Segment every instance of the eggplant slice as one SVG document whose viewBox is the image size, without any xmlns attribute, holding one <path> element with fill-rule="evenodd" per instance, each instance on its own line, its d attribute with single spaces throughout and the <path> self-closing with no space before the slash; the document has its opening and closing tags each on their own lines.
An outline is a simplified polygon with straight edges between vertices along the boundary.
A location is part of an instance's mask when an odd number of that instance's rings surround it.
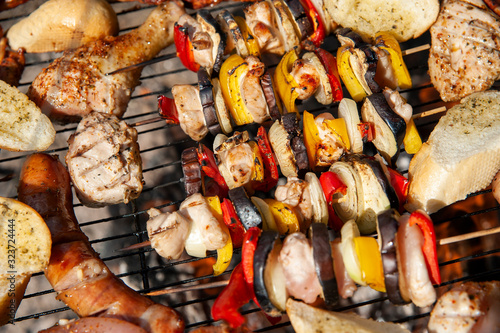
<svg viewBox="0 0 500 333">
<path fill-rule="evenodd" d="M 393 111 L 390 107 L 382 93 L 378 93 L 368 96 L 365 100 L 361 109 L 361 113 L 363 121 L 372 123 L 375 127 L 375 137 L 372 142 L 380 153 L 389 164 L 394 164 L 399 154 L 399 148 L 402 144 L 406 131 L 406 124 L 405 120 Z"/>
<path fill-rule="evenodd" d="M 262 227 L 262 218 L 258 209 L 252 202 L 245 191 L 244 187 L 237 187 L 229 190 L 228 195 L 235 209 L 235 210 L 243 225 L 247 230 L 252 227 Z"/>
<path fill-rule="evenodd" d="M 332 253 L 329 238 L 327 225 L 322 223 L 312 223 L 309 230 L 309 237 L 311 240 L 313 251 L 313 256 L 318 277 L 322 288 L 323 298 L 328 309 L 332 308 L 338 304 L 339 297 L 337 283 L 335 276 L 333 262 Z"/>
<path fill-rule="evenodd" d="M 378 228 L 379 242 L 381 246 L 381 253 L 386 290 L 388 298 L 393 304 L 400 305 L 408 303 L 401 296 L 399 285 L 399 274 L 396 249 L 396 235 L 399 225 L 398 221 L 399 215 L 396 210 L 393 209 L 384 211 L 378 215 Z"/>
<path fill-rule="evenodd" d="M 186 196 L 189 196 L 196 193 L 201 193 L 202 186 L 201 177 L 201 168 L 198 160 L 196 147 L 192 147 L 184 150 L 181 155 L 181 161 L 182 169 L 184 176 L 184 185 Z"/>
<path fill-rule="evenodd" d="M 216 135 L 222 131 L 218 120 L 217 113 L 215 106 L 214 95 L 214 88 L 210 79 L 210 76 L 208 72 L 205 68 L 201 68 L 198 72 L 198 82 L 200 98 L 203 110 L 206 125 L 212 135 Z"/>
<path fill-rule="evenodd" d="M 267 290 L 265 274 L 269 256 L 275 245 L 279 239 L 279 235 L 278 231 L 268 230 L 262 232 L 258 240 L 255 252 L 253 265 L 254 269 L 254 290 L 257 301 L 264 312 L 270 316 L 277 317 L 281 315 L 282 311 L 274 305 Z"/>
</svg>

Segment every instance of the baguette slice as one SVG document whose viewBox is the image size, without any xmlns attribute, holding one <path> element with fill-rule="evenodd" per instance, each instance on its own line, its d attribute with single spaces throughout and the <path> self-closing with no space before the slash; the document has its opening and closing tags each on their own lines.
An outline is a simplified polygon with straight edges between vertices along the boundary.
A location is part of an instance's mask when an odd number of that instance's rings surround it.
<svg viewBox="0 0 500 333">
<path fill-rule="evenodd" d="M 410 212 L 420 208 L 428 213 L 432 213 L 457 201 L 465 199 L 467 195 L 485 188 L 491 183 L 495 175 L 500 168 L 500 92 L 494 91 L 473 94 L 461 100 L 461 104 L 455 106 L 448 110 L 446 115 L 441 118 L 428 139 L 417 154 L 411 160 L 409 170 L 410 185 L 407 203 L 404 207 Z"/>
<path fill-rule="evenodd" d="M 31 274 L 0 274 L 0 326 L 4 325 L 13 320 L 17 309 L 24 295 L 26 288 L 31 277 Z"/>
<path fill-rule="evenodd" d="M 438 0 L 416 0 L 412 1 L 402 0 L 388 0 L 384 1 L 376 0 L 324 0 L 325 8 L 336 23 L 346 28 L 350 28 L 359 33 L 366 38 L 374 38 L 377 33 L 383 31 L 391 32 L 396 37 L 398 41 L 405 41 L 419 36 L 427 30 L 434 22 L 437 18 L 440 7 Z"/>
<path fill-rule="evenodd" d="M 376 333 L 409 333 L 409 331 L 397 324 L 389 322 L 380 322 L 364 318 L 352 313 L 345 313 L 329 311 L 313 307 L 302 302 L 288 298 L 286 305 L 286 311 L 289 317 L 295 332 L 300 333 L 308 333 L 312 332 L 319 333 L 326 332 Z"/>
<path fill-rule="evenodd" d="M 47 116 L 43 114 L 39 108 L 24 94 L 16 88 L 11 86 L 0 79 L 0 149 L 4 149 L 12 151 L 42 151 L 47 149 L 55 140 L 55 130 L 51 122 Z"/>
<path fill-rule="evenodd" d="M 50 258 L 52 241 L 50 232 L 43 218 L 31 207 L 15 199 L 0 197 L 0 326 L 14 319 L 17 308 L 23 297 L 27 285 L 32 274 L 43 270 L 47 267 Z"/>
</svg>

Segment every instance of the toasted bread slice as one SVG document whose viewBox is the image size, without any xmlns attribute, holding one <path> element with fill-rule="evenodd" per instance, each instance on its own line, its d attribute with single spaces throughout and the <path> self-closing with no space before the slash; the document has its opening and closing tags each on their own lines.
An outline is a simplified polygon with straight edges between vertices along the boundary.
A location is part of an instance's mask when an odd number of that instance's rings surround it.
<svg viewBox="0 0 500 333">
<path fill-rule="evenodd" d="M 32 207 L 13 199 L 0 197 L 0 325 L 6 324 L 9 320 L 13 320 L 18 306 L 22 299 L 27 285 L 32 274 L 44 270 L 48 265 L 51 253 L 51 234 L 43 218 Z"/>
<path fill-rule="evenodd" d="M 474 94 L 461 100 L 461 104 L 455 106 L 448 110 L 446 115 L 442 117 L 431 134 L 428 140 L 410 162 L 409 171 L 410 184 L 407 204 L 404 206 L 409 212 L 420 208 L 427 212 L 432 213 L 459 200 L 465 199 L 467 195 L 485 188 L 491 183 L 495 175 L 500 168 L 500 91 L 489 91 Z"/>
<path fill-rule="evenodd" d="M 389 0 L 385 1 L 373 0 L 324 0 L 325 8 L 336 23 L 346 28 L 350 28 L 367 38 L 374 38 L 377 33 L 383 31 L 391 32 L 401 42 L 420 36 L 436 21 L 440 7 L 438 0 L 417 0 L 413 1 L 399 0 Z"/>
<path fill-rule="evenodd" d="M 43 218 L 31 207 L 19 201 L 13 199 L 0 197 L 0 274 L 6 274 L 13 271 L 17 274 L 34 273 L 42 271 L 48 264 L 50 258 L 52 241 L 50 232 Z"/>
<path fill-rule="evenodd" d="M 0 326 L 4 325 L 13 320 L 17 309 L 24 295 L 27 285 L 31 278 L 31 274 L 0 274 Z"/>
<path fill-rule="evenodd" d="M 308 333 L 313 332 L 317 333 L 338 332 L 365 333 L 410 333 L 405 328 L 397 324 L 389 322 L 380 322 L 373 320 L 363 318 L 355 314 L 329 311 L 311 306 L 299 301 L 288 298 L 286 305 L 286 311 L 289 317 L 295 332 L 300 333 Z"/>
<path fill-rule="evenodd" d="M 43 114 L 39 108 L 24 94 L 16 88 L 11 86 L 0 79 L 0 149 L 4 149 L 14 151 L 42 151 L 47 149 L 55 140 L 55 130 L 49 118 Z"/>
</svg>

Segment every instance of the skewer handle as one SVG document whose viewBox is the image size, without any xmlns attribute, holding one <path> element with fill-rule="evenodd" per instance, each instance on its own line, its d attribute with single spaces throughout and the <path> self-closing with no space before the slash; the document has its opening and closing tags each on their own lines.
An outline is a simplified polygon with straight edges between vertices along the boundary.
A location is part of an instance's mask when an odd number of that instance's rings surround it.
<svg viewBox="0 0 500 333">
<path fill-rule="evenodd" d="M 438 240 L 438 244 L 440 245 L 444 245 L 456 242 L 458 242 L 475 238 L 491 235 L 498 233 L 500 233 L 500 226 L 494 228 L 473 232 L 466 234 L 454 236 Z"/>
</svg>

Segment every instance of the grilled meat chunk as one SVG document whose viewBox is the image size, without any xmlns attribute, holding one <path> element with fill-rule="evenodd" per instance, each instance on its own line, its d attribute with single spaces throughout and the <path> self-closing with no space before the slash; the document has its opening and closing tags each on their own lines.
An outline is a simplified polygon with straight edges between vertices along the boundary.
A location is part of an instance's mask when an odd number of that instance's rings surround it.
<svg viewBox="0 0 500 333">
<path fill-rule="evenodd" d="M 18 86 L 20 78 L 24 70 L 25 64 L 25 50 L 21 48 L 16 51 L 11 50 L 7 48 L 8 41 L 6 37 L 3 37 L 3 31 L 0 25 L 0 80 L 2 80 L 13 86 Z"/>
<path fill-rule="evenodd" d="M 432 39 L 429 60 L 429 73 L 432 83 L 444 101 L 455 101 L 472 93 L 487 90 L 500 76 L 500 17 L 488 10 L 482 1 L 474 0 L 463 1 L 457 0 L 445 0 L 437 20 L 430 30 Z"/>
<path fill-rule="evenodd" d="M 137 141 L 137 131 L 115 116 L 98 112 L 92 112 L 81 120 L 76 131 L 68 140 L 69 146 L 66 161 L 77 196 L 84 205 L 92 207 L 98 207 L 125 202 L 138 197 L 143 188 L 142 164 Z"/>
<path fill-rule="evenodd" d="M 500 281 L 491 281 L 489 282 L 467 282 L 455 287 L 440 297 L 431 313 L 428 328 L 430 333 L 441 333 L 452 332 L 456 333 L 479 332 L 499 332 L 500 322 Z"/>
<path fill-rule="evenodd" d="M 133 90 L 138 85 L 141 72 L 140 68 L 111 75 L 105 74 L 119 69 L 151 59 L 164 48 L 173 43 L 173 32 L 174 24 L 185 11 L 181 3 L 176 1 L 169 1 L 155 8 L 143 24 L 138 28 L 117 37 L 108 37 L 84 45 L 74 50 L 66 52 L 47 67 L 36 77 L 29 89 L 28 95 L 51 119 L 61 122 L 77 122 L 84 116 L 92 111 L 96 111 L 113 114 L 119 117 L 125 112 Z"/>
</svg>

